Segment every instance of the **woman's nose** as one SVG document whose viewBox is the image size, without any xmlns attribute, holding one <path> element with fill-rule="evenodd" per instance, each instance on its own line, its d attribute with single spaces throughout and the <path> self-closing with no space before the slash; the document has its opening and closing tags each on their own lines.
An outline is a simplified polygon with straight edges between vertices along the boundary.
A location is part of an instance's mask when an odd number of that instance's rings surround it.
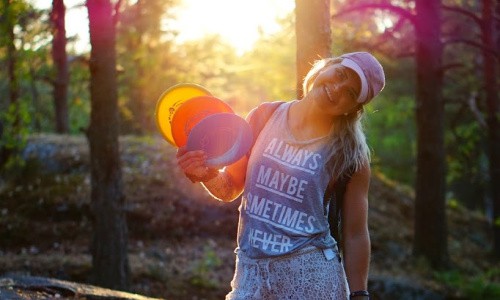
<svg viewBox="0 0 500 300">
<path fill-rule="evenodd" d="M 332 83 L 329 85 L 332 91 L 334 92 L 338 92 L 340 88 L 340 87 L 339 83 L 335 83 L 337 82 L 333 83 Z"/>
</svg>

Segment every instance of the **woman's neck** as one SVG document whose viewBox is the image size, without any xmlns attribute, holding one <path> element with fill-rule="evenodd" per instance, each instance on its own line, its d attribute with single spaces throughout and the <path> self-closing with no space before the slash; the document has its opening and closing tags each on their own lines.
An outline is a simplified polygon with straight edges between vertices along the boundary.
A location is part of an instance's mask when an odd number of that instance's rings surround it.
<svg viewBox="0 0 500 300">
<path fill-rule="evenodd" d="M 323 111 L 312 101 L 306 98 L 295 102 L 291 106 L 288 115 L 288 125 L 293 135 L 300 140 L 306 140 L 320 137 L 328 135 L 333 124 L 333 117 L 327 114 Z"/>
</svg>

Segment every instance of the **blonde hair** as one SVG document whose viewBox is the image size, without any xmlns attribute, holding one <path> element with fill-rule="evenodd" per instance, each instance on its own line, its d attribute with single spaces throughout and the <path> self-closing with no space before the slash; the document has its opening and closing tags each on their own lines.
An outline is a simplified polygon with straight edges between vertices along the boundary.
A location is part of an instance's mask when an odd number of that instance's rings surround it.
<svg viewBox="0 0 500 300">
<path fill-rule="evenodd" d="M 327 164 L 328 170 L 332 175 L 335 181 L 343 174 L 350 169 L 355 172 L 359 170 L 370 162 L 370 151 L 366 142 L 366 138 L 363 130 L 361 121 L 364 114 L 364 110 L 361 104 L 358 110 L 353 113 L 334 118 L 332 129 L 330 133 L 330 147 L 326 161 L 330 161 L 331 157 L 335 157 L 331 164 Z M 316 61 L 304 79 L 303 84 L 303 89 L 305 97 L 311 89 L 316 78 L 323 69 L 329 66 L 340 63 L 343 59 L 334 57 Z"/>
</svg>

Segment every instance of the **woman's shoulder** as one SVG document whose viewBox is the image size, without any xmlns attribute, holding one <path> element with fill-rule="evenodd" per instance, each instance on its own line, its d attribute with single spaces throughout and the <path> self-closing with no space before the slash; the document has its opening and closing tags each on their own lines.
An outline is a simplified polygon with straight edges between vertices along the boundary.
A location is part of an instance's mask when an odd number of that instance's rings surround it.
<svg viewBox="0 0 500 300">
<path fill-rule="evenodd" d="M 259 121 L 269 119 L 274 112 L 279 109 L 284 109 L 288 106 L 292 104 L 293 101 L 285 101 L 279 100 L 281 101 L 267 101 L 261 103 L 250 111 L 245 119 L 250 123 L 255 122 L 262 123 Z"/>
</svg>

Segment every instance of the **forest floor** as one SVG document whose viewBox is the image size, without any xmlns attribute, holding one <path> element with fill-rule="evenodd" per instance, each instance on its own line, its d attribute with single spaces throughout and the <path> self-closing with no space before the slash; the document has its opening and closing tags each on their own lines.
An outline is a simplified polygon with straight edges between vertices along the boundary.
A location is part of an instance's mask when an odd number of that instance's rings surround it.
<svg viewBox="0 0 500 300">
<path fill-rule="evenodd" d="M 129 259 L 132 277 L 131 292 L 164 299 L 223 299 L 228 290 L 234 269 L 234 254 L 239 202 L 223 203 L 214 200 L 198 185 L 193 184 L 182 175 L 175 164 L 175 149 L 159 137 L 122 137 L 120 140 L 124 189 L 129 233 Z M 89 280 L 91 261 L 89 250 L 91 227 L 89 208 L 90 184 L 88 146 L 84 136 L 37 135 L 30 138 L 25 152 L 26 164 L 0 180 L 0 275 L 10 273 L 49 277 L 85 283 Z M 440 271 L 433 271 L 425 261 L 412 256 L 414 201 L 412 190 L 389 180 L 374 170 L 370 190 L 370 206 L 369 217 L 372 245 L 372 258 L 370 278 L 384 278 L 396 282 L 403 282 L 443 295 L 448 299 L 486 299 L 500 290 L 500 264 L 490 257 L 492 233 L 486 218 L 479 212 L 467 210 L 452 199 L 447 202 L 449 267 Z"/>
</svg>

